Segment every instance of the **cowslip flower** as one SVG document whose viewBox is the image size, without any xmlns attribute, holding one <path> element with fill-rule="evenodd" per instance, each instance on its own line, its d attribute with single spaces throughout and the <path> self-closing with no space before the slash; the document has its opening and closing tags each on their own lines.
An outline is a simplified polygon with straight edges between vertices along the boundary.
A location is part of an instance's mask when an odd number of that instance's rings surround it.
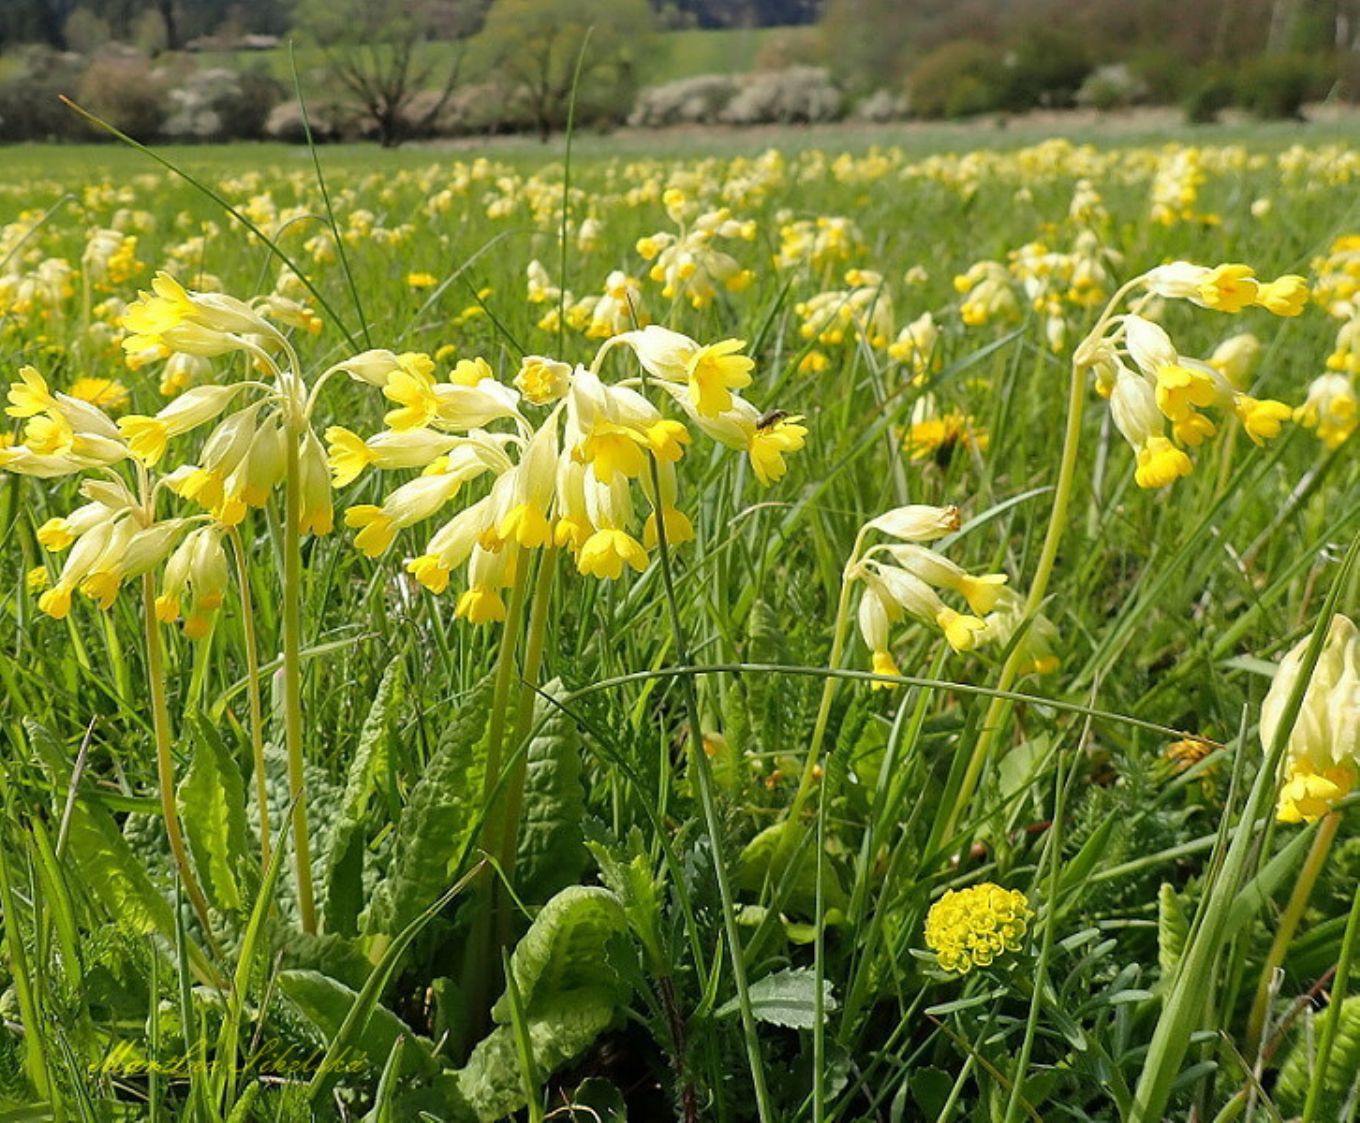
<svg viewBox="0 0 1360 1123">
<path fill-rule="evenodd" d="M 1306 687 L 1299 712 L 1291 730 L 1282 769 L 1282 785 L 1277 802 L 1277 818 L 1283 822 L 1312 822 L 1331 811 L 1337 802 L 1354 790 L 1360 777 L 1360 632 L 1349 618 L 1338 614 L 1331 620 L 1323 649 Z M 1260 737 L 1267 754 L 1273 748 L 1285 707 L 1297 683 L 1311 637 L 1305 637 L 1286 654 L 1276 671 L 1261 708 Z"/>
<path fill-rule="evenodd" d="M 1033 911 L 1024 894 L 1017 890 L 1008 890 L 994 883 L 987 882 L 960 890 L 950 890 L 931 906 L 926 919 L 924 935 L 927 947 L 934 951 L 940 968 L 948 972 L 966 974 L 974 968 L 989 966 L 1005 953 L 1020 951 Z"/>
</svg>

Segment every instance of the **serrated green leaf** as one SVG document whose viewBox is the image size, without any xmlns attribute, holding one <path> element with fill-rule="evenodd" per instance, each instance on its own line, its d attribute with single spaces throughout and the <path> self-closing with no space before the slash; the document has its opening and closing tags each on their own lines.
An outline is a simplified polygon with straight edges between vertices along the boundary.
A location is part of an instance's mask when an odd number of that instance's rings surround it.
<svg viewBox="0 0 1360 1123">
<path fill-rule="evenodd" d="M 448 888 L 450 879 L 472 842 L 482 793 L 485 765 L 484 732 L 490 710 L 493 680 L 486 676 L 469 693 L 412 790 L 399 820 L 392 870 L 378 888 L 364 924 L 367 934 L 393 934 L 403 929 Z"/>
<path fill-rule="evenodd" d="M 815 1023 L 815 1007 L 816 985 L 815 972 L 807 967 L 779 971 L 754 982 L 748 989 L 752 1012 L 758 1020 L 787 1028 L 810 1029 Z M 823 1011 L 828 1014 L 837 1007 L 830 980 L 823 979 Z M 716 1017 L 732 1016 L 740 1009 L 735 997 L 717 1010 Z"/>
<path fill-rule="evenodd" d="M 196 724 L 195 746 L 189 768 L 176 793 L 180 816 L 196 868 L 212 903 L 222 910 L 236 910 L 242 907 L 242 893 L 238 878 L 238 865 L 246 856 L 245 788 L 238 766 L 216 732 L 205 721 Z"/>
<path fill-rule="evenodd" d="M 516 893 L 528 904 L 540 904 L 565 887 L 578 881 L 588 861 L 582 831 L 585 814 L 584 794 L 581 784 L 581 744 L 576 724 L 568 714 L 546 698 L 538 698 L 534 722 L 540 733 L 531 739 L 527 751 L 523 811 L 520 827 L 515 874 Z M 545 694 L 555 697 L 563 693 L 561 681 L 554 679 L 543 688 Z"/>
<path fill-rule="evenodd" d="M 1172 979 L 1183 953 L 1189 929 L 1189 921 L 1171 884 L 1161 883 L 1158 894 L 1158 961 L 1163 984 Z"/>
<path fill-rule="evenodd" d="M 636 852 L 627 862 L 601 844 L 593 842 L 587 844 L 599 867 L 600 879 L 620 900 L 630 928 L 643 947 L 649 969 L 655 974 L 667 973 L 670 968 L 664 955 L 660 926 L 659 884 L 646 855 L 640 849 L 640 839 L 634 839 Z"/>
<path fill-rule="evenodd" d="M 1339 1119 L 1350 1090 L 1360 1078 L 1360 995 L 1353 995 L 1343 1000 L 1338 1029 L 1329 1058 L 1319 1102 L 1318 1119 Z M 1316 1042 L 1321 1032 L 1321 1016 L 1313 1018 L 1311 1041 L 1306 1021 L 1301 1019 L 1293 1035 L 1293 1045 L 1282 1067 L 1273 1095 L 1276 1106 L 1289 1117 L 1302 1112 L 1316 1064 L 1315 1057 Z"/>
<path fill-rule="evenodd" d="M 363 902 L 363 871 L 365 844 L 363 820 L 379 778 L 388 769 L 395 720 L 404 698 L 403 657 L 399 655 L 390 661 L 383 674 L 365 720 L 349 770 L 338 816 L 333 827 L 325 893 L 324 918 L 327 930 L 352 935 L 357 933 L 359 915 Z"/>
</svg>

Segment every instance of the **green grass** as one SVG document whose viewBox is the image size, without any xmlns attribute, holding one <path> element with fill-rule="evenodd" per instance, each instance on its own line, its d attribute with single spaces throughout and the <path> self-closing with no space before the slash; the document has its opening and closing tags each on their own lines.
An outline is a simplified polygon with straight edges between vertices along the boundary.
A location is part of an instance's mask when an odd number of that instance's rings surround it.
<svg viewBox="0 0 1360 1123">
<path fill-rule="evenodd" d="M 289 331 L 307 381 L 368 346 L 437 355 L 437 376 L 476 356 L 509 384 L 526 353 L 589 365 L 601 341 L 542 321 L 557 303 L 525 299 L 531 259 L 578 298 L 602 293 L 614 269 L 637 277 L 635 313 L 707 343 L 740 338 L 755 361 L 744 399 L 804 418 L 806 444 L 767 487 L 744 450 L 718 445 L 618 344 L 600 367 L 688 426 L 691 442 L 672 469 L 694 540 L 650 544 L 644 571 L 599 581 L 564 550 L 528 549 L 500 587 L 509 622 L 476 627 L 454 613 L 472 578 L 461 560 L 441 595 L 420 587 L 406 567 L 447 519 L 490 492 L 483 474 L 370 559 L 343 515 L 421 477 L 413 468 L 368 471 L 334 492 L 336 530 L 290 546 L 280 456 L 254 441 L 268 500 L 240 522 L 248 613 L 232 566 L 207 640 L 161 624 L 167 712 L 152 705 L 140 580 L 129 576 L 106 611 L 78 591 L 65 621 L 43 613 L 25 575 L 40 565 L 54 582 L 71 553 L 44 550 L 36 530 L 87 501 L 78 484 L 110 473 L 0 479 L 2 696 L 0 1108 L 47 1118 L 263 1119 L 439 1119 L 586 1118 L 757 1120 L 1294 1118 L 1339 1119 L 1356 1063 L 1355 1002 L 1339 1007 L 1329 1064 L 1310 1063 L 1324 1024 L 1304 1009 L 1342 958 L 1358 865 L 1351 796 L 1331 847 L 1308 856 L 1320 829 L 1274 822 L 1275 774 L 1257 728 L 1270 677 L 1284 653 L 1359 605 L 1360 474 L 1354 440 L 1330 450 L 1300 424 L 1259 447 L 1221 410 L 1187 477 L 1151 492 L 1134 484 L 1134 457 L 1083 372 L 1065 457 L 1072 353 L 1101 310 L 1059 300 L 1066 331 L 1056 350 L 1012 277 L 1017 316 L 967 326 L 954 277 L 1035 242 L 1068 253 L 1085 227 L 1068 213 L 1078 178 L 1089 177 L 1110 217 L 1093 226 L 1116 283 L 1169 260 L 1249 262 L 1262 277 L 1302 272 L 1359 223 L 1356 156 L 1339 127 L 1233 125 L 1123 137 L 1119 146 L 1037 148 L 1039 124 L 977 125 L 791 130 L 574 139 L 566 249 L 562 248 L 563 147 L 526 140 L 320 149 L 324 195 L 307 151 L 273 144 L 160 150 L 257 225 L 307 278 L 285 288 L 323 320 L 321 332 Z M 111 322 L 158 268 L 209 275 L 242 300 L 274 292 L 280 258 L 200 191 L 139 153 L 110 145 L 6 149 L 0 353 L 11 381 L 30 362 L 58 389 L 90 376 L 119 378 L 140 414 L 162 409 L 161 362 L 129 370 Z M 887 645 L 904 681 L 877 691 L 855 620 L 865 581 L 845 565 L 866 522 L 906 504 L 958 505 L 963 527 L 932 545 L 970 573 L 999 573 L 1052 624 L 1056 669 L 1033 674 L 1004 641 L 953 652 L 933 620 L 895 616 Z M 1227 335 L 1250 330 L 1263 344 L 1249 392 L 1296 406 L 1323 368 L 1341 322 L 1315 303 L 1293 319 L 1167 303 L 1159 318 L 1182 355 L 1207 356 Z M 636 249 L 639 237 L 676 229 L 661 199 L 668 185 L 754 226 L 754 237 L 714 240 L 753 280 L 699 308 L 665 296 Z M 945 972 L 925 943 L 926 915 L 945 893 L 991 882 L 1024 895 L 1031 913 L 1017 946 L 962 976 Z M 807 339 L 801 309 L 854 268 L 878 272 L 884 339 Z M 318 932 L 306 933 L 287 833 L 289 682 L 298 685 Z M 1202 146 L 1201 221 L 1152 222 L 1151 181 L 1168 140 Z M 400 397 L 338 373 L 320 388 L 311 427 L 377 434 Z M 156 731 L 167 731 L 189 865 L 212 907 L 201 917 L 176 882 L 156 770 Z M 135 230 L 138 273 L 91 286 L 87 327 L 81 266 L 91 228 Z M 777 267 L 801 220 L 843 216 L 858 228 L 843 254 Z M 902 441 L 927 398 L 975 434 L 911 459 Z M 882 345 L 928 310 L 941 331 L 922 383 Z M 644 459 L 627 488 L 635 511 L 591 507 L 639 537 L 664 467 Z M 753 50 L 750 39 L 668 36 L 696 70 Z M 1258 1055 L 1251 1027 L 1255 995 L 1280 929 L 1288 936 Z M 207 424 L 174 438 L 154 472 L 205 462 Z M 271 373 L 230 352 L 210 360 L 212 382 L 258 381 Z M 213 525 L 200 505 L 160 489 L 154 513 Z M 1181 737 L 1202 738 L 1208 757 L 1180 772 L 1165 753 Z M 1068 504 L 1050 574 L 1042 553 L 1057 496 Z M 69 284 L 30 296 L 57 258 L 70 264 Z M 300 658 L 285 660 L 290 605 L 300 608 Z M 345 260 L 323 252 L 333 210 Z M 274 834 L 264 861 L 257 780 Z M 522 407 L 531 426 L 556 424 L 547 406 Z M 110 471 L 136 491 L 140 473 L 122 461 Z M 589 216 L 599 233 L 582 247 L 575 224 Z"/>
</svg>

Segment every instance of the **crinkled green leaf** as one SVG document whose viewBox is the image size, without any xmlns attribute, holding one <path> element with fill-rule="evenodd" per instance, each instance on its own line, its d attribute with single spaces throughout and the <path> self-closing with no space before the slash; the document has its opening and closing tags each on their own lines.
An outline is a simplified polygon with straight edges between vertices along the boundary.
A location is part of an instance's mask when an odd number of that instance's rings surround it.
<svg viewBox="0 0 1360 1123">
<path fill-rule="evenodd" d="M 77 799 L 72 808 L 67 841 L 68 852 L 79 867 L 83 884 L 98 897 L 117 925 L 130 932 L 142 935 L 157 933 L 170 940 L 174 940 L 175 924 L 170 904 L 157 890 L 108 814 Z"/>
<path fill-rule="evenodd" d="M 363 901 L 364 817 L 379 778 L 388 769 L 395 722 L 404 698 L 403 657 L 398 654 L 387 666 L 373 699 L 348 771 L 344 794 L 331 837 L 324 914 L 326 928 L 331 931 L 354 935 Z"/>
<path fill-rule="evenodd" d="M 447 889 L 473 838 L 483 790 L 485 763 L 483 736 L 490 711 L 492 680 L 487 676 L 470 691 L 413 788 L 399 820 L 392 869 L 376 891 L 364 925 L 367 934 L 400 932 Z"/>
<path fill-rule="evenodd" d="M 561 889 L 578 881 L 587 863 L 582 826 L 585 816 L 584 794 L 581 784 L 581 746 L 576 724 L 568 714 L 545 698 L 538 698 L 534 723 L 539 732 L 530 742 L 527 753 L 523 809 L 520 825 L 515 876 L 516 893 L 530 905 L 544 902 Z M 560 680 L 554 680 L 543 687 L 545 693 L 554 697 L 563 693 Z"/>
<path fill-rule="evenodd" d="M 194 751 L 189 768 L 176 793 L 180 818 L 198 872 L 206 893 L 214 905 L 223 910 L 236 910 L 242 907 L 243 897 L 237 869 L 247 853 L 246 841 L 245 786 L 237 764 L 214 729 L 204 721 L 196 725 Z"/>
<path fill-rule="evenodd" d="M 510 970 L 517 989 L 535 1072 L 543 1079 L 586 1049 L 613 1021 L 618 1007 L 629 999 L 631 988 L 611 966 L 608 945 L 627 931 L 627 920 L 618 897 L 605 888 L 574 886 L 562 891 L 544 906 L 510 958 Z M 475 1048 L 466 1065 L 457 1075 L 458 1089 L 480 1119 L 489 1123 L 523 1107 L 525 1099 L 508 995 L 504 993 L 491 1012 L 497 1028 Z"/>
</svg>

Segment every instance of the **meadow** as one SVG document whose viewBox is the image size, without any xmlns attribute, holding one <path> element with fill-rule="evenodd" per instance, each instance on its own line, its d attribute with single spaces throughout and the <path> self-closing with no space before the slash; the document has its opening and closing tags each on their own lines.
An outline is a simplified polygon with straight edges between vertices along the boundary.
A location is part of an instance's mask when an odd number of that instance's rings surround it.
<svg viewBox="0 0 1360 1123">
<path fill-rule="evenodd" d="M 0 332 L 10 424 L 0 451 L 0 559 L 3 564 L 0 1119 L 111 1120 L 1064 1120 L 1342 1120 L 1360 1112 L 1360 853 L 1355 792 L 1360 776 L 1360 465 L 1355 457 L 1360 344 L 1360 154 L 1338 129 L 1269 126 L 1125 137 L 1116 145 L 959 129 L 622 138 L 430 148 L 12 148 L 0 168 Z"/>
</svg>

